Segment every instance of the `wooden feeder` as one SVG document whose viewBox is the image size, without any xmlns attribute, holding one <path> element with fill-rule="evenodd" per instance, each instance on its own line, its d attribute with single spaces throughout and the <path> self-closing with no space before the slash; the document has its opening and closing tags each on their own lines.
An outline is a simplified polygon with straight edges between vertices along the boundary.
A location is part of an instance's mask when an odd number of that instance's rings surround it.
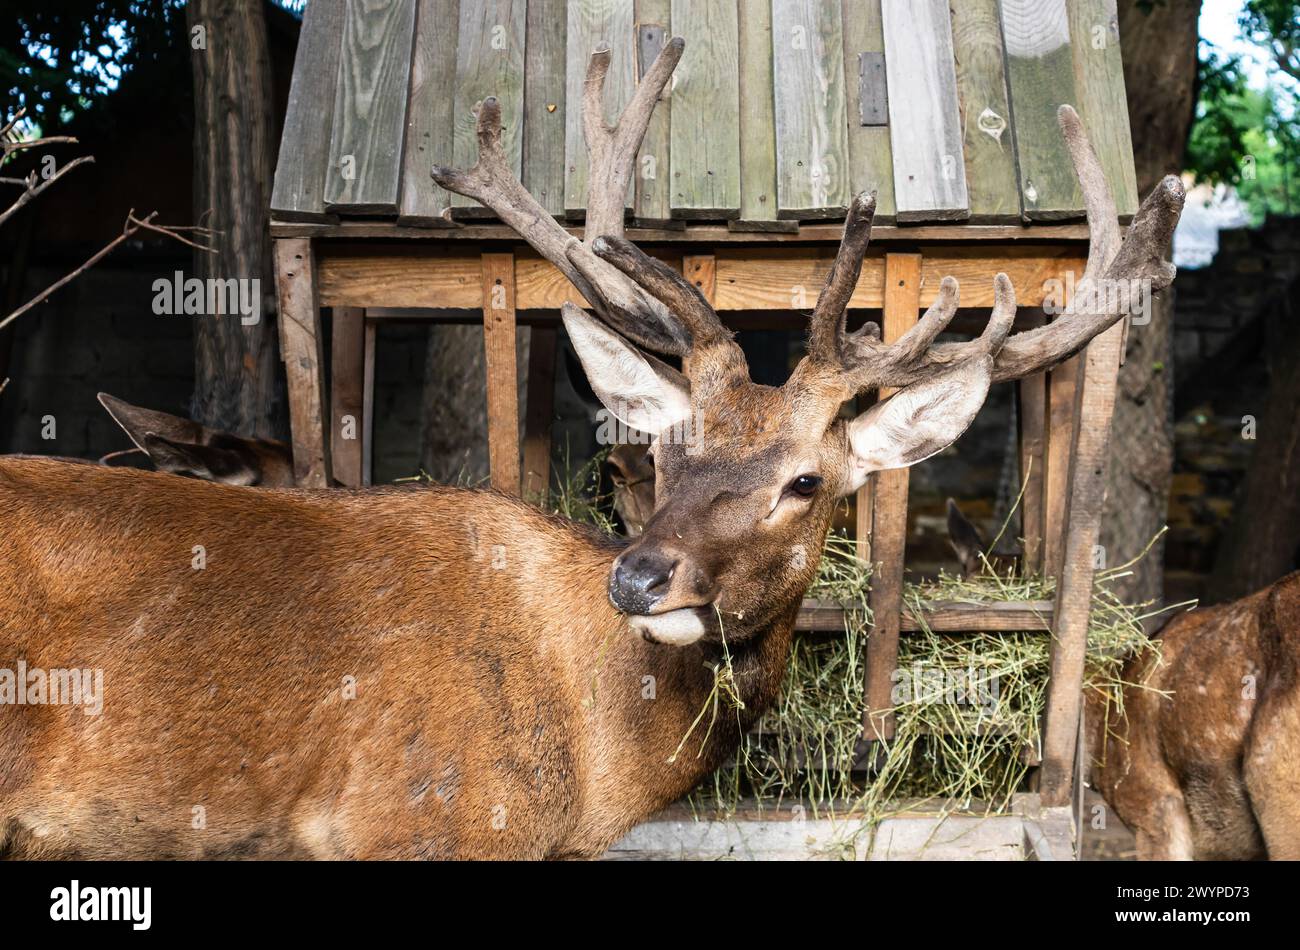
<svg viewBox="0 0 1300 950">
<path fill-rule="evenodd" d="M 1021 310 L 1017 330 L 1042 322 L 1054 279 L 1067 283 L 1082 272 L 1088 244 L 1081 195 L 1055 118 L 1059 103 L 1075 105 L 1102 160 L 1122 218 L 1136 211 L 1136 191 L 1113 0 L 910 0 L 461 0 L 317 0 L 307 6 L 274 185 L 272 222 L 296 472 L 301 485 L 368 483 L 375 329 L 382 321 L 423 319 L 452 308 L 483 315 L 485 335 L 492 485 L 516 493 L 522 488 L 514 342 L 521 325 L 532 332 L 522 478 L 528 492 L 544 492 L 559 306 L 582 298 L 561 274 L 476 203 L 439 189 L 429 175 L 433 163 L 468 167 L 476 160 L 475 109 L 485 97 L 499 97 L 513 171 L 546 209 L 581 237 L 587 160 L 577 104 L 590 52 L 600 45 L 612 50 L 605 107 L 614 116 L 668 36 L 684 36 L 687 50 L 652 118 L 628 201 L 629 238 L 684 271 L 733 328 L 801 329 L 836 251 L 846 206 L 857 191 L 877 191 L 878 210 L 869 253 L 851 307 L 879 312 L 886 341 L 899 338 L 932 301 L 944 274 L 960 278 L 966 329 L 983 325 L 998 270 L 1010 275 Z M 1055 603 L 933 607 L 925 620 L 940 631 L 1052 630 L 1055 636 L 1039 791 L 1048 806 L 1067 803 L 1073 786 L 1084 653 L 1109 430 L 1124 329 L 1120 323 L 1059 369 L 1018 383 L 1026 564 L 1058 578 Z M 861 491 L 857 507 L 859 548 L 877 567 L 870 596 L 877 623 L 869 640 L 866 739 L 885 736 L 899 637 L 918 623 L 901 605 L 908 471 L 881 472 Z M 804 628 L 842 629 L 838 611 L 810 602 L 802 615 Z M 321 307 L 332 309 L 332 365 L 322 365 Z M 345 416 L 361 437 L 341 438 Z"/>
</svg>

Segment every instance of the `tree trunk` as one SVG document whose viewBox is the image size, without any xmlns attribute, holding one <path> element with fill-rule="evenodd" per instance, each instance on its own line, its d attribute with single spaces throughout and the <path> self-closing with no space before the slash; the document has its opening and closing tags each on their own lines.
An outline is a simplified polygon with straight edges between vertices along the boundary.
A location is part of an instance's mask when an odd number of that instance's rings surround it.
<svg viewBox="0 0 1300 950">
<path fill-rule="evenodd" d="M 1109 565 L 1117 565 L 1138 555 L 1166 522 L 1173 459 L 1172 360 L 1174 293 L 1172 287 L 1153 303 L 1150 323 L 1130 328 L 1124 365 L 1120 372 L 1107 471 L 1106 504 L 1100 539 Z M 1137 0 L 1119 0 L 1118 9 L 1125 78 L 1139 192 L 1145 197 L 1165 174 L 1180 172 L 1194 110 L 1197 67 L 1197 29 L 1201 0 L 1168 0 L 1154 5 Z M 1119 595 L 1130 601 L 1159 600 L 1163 593 L 1163 545 L 1157 545 L 1134 569 L 1133 575 L 1118 579 L 1114 587 Z"/>
<path fill-rule="evenodd" d="M 1208 604 L 1235 599 L 1259 590 L 1297 567 L 1300 550 L 1300 328 L 1295 324 L 1300 317 L 1294 295 L 1281 301 L 1275 331 L 1265 335 L 1270 353 L 1268 398 L 1256 426 L 1257 442 L 1234 505 L 1232 519 L 1221 539 L 1205 598 Z"/>
<path fill-rule="evenodd" d="M 239 313 L 206 313 L 195 318 L 195 386 L 191 414 L 200 422 L 248 436 L 283 437 L 287 434 L 286 391 L 278 350 L 273 271 L 268 216 L 274 154 L 272 84 L 266 26 L 261 0 L 188 0 L 186 13 L 193 68 L 195 115 L 194 146 L 194 217 L 215 229 L 216 254 L 195 253 L 192 275 L 201 279 L 258 281 L 248 299 L 258 307 L 256 323 Z"/>
</svg>

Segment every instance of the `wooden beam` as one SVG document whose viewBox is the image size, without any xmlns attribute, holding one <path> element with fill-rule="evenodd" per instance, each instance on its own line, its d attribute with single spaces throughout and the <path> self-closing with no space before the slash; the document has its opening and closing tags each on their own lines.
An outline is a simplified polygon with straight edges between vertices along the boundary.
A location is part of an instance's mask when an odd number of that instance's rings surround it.
<svg viewBox="0 0 1300 950">
<path fill-rule="evenodd" d="M 398 223 L 418 227 L 449 227 L 453 224 L 443 216 L 451 203 L 451 195 L 432 180 L 430 170 L 434 164 L 453 165 L 453 97 L 447 94 L 455 82 L 457 31 L 448 27 L 457 20 L 459 0 L 418 0 L 415 46 L 412 58 L 406 133 L 402 158 L 402 182 Z"/>
<path fill-rule="evenodd" d="M 785 0 L 772 7 L 772 47 L 777 163 L 778 217 L 796 219 L 843 216 L 851 199 L 848 154 L 842 10 L 839 0 Z"/>
<path fill-rule="evenodd" d="M 302 487 L 328 487 L 330 478 L 325 386 L 322 371 L 322 344 L 312 243 L 304 239 L 282 239 L 274 242 L 281 350 L 285 366 L 289 402 L 295 481 Z"/>
<path fill-rule="evenodd" d="M 453 143 L 454 164 L 461 168 L 471 168 L 478 158 L 477 105 L 491 95 L 500 100 L 503 130 L 501 139 L 502 149 L 513 175 L 522 178 L 526 20 L 525 4 L 519 0 L 465 0 L 459 7 L 459 35 L 456 46 L 455 97 Z M 494 217 L 493 213 L 472 198 L 452 193 L 451 206 L 455 215 L 466 217 Z"/>
<path fill-rule="evenodd" d="M 915 632 L 925 628 L 935 632 L 1050 632 L 1054 605 L 1051 601 L 991 602 L 986 604 L 958 602 L 928 603 L 917 617 L 909 607 L 902 610 L 900 628 L 901 632 Z M 802 604 L 796 620 L 795 630 L 817 633 L 842 633 L 845 628 L 845 612 L 843 607 L 833 602 L 807 599 Z"/>
<path fill-rule="evenodd" d="M 523 498 L 546 507 L 551 467 L 551 432 L 554 415 L 554 386 L 557 343 L 557 327 L 537 327 L 530 328 L 529 366 L 528 370 L 523 457 Z"/>
<path fill-rule="evenodd" d="M 1139 206 L 1116 6 L 1116 0 L 1067 0 L 1072 45 L 1077 108 L 1102 166 L 1121 218 L 1131 217 Z"/>
<path fill-rule="evenodd" d="M 322 3 L 305 10 L 293 70 L 270 207 L 277 218 L 288 221 L 327 221 L 324 192 L 329 159 L 330 143 L 344 13 L 342 3 Z"/>
<path fill-rule="evenodd" d="M 642 226 L 680 228 L 682 223 L 673 220 L 671 214 L 671 191 L 672 185 L 670 144 L 672 95 L 664 93 L 659 99 L 651 115 L 634 170 L 634 221 Z M 643 78 L 672 34 L 669 27 L 671 16 L 671 0 L 636 0 L 637 38 L 636 46 L 638 83 Z"/>
<path fill-rule="evenodd" d="M 481 258 L 482 294 L 486 366 L 490 479 L 492 488 L 517 496 L 520 489 L 519 415 L 515 337 L 516 332 L 514 256 L 510 253 L 484 253 Z"/>
<path fill-rule="evenodd" d="M 402 172 L 402 158 L 415 23 L 415 4 L 404 0 L 346 0 L 346 15 L 343 27 L 339 80 L 336 91 L 325 197 L 327 210 L 342 213 L 397 214 Z"/>
<path fill-rule="evenodd" d="M 1002 222 L 1018 219 L 1021 210 L 1010 126 L 1010 115 L 997 0 L 964 0 L 951 5 L 952 29 L 966 177 L 971 221 Z"/>
<path fill-rule="evenodd" d="M 1016 382 L 1018 431 L 1017 435 L 1019 467 L 1023 491 L 1020 504 L 1023 545 L 1021 572 L 1027 575 L 1043 573 L 1043 544 L 1045 529 L 1045 482 L 1047 431 L 1047 373 L 1038 373 Z M 1028 330 L 1044 324 L 1041 311 L 1032 310 L 1025 313 Z"/>
<path fill-rule="evenodd" d="M 1082 215 L 1082 194 L 1056 117 L 1061 103 L 1076 103 L 1073 57 L 1066 0 L 1000 0 L 1006 68 L 1023 216 L 1032 220 L 1051 220 Z"/>
<path fill-rule="evenodd" d="M 1051 667 L 1043 731 L 1043 762 L 1038 790 L 1045 805 L 1065 805 L 1070 801 L 1081 712 L 1081 694 L 1094 575 L 1094 549 L 1098 539 L 1105 494 L 1105 469 L 1124 330 L 1122 321 L 1094 339 L 1082 356 L 1083 364 L 1078 390 L 1068 512 L 1068 527 L 1054 610 Z"/>
<path fill-rule="evenodd" d="M 717 291 L 717 274 L 716 257 L 711 254 L 687 256 L 683 258 L 682 270 L 683 274 L 700 292 L 711 306 L 715 303 Z"/>
<path fill-rule="evenodd" d="M 884 42 L 881 21 L 881 0 L 842 0 L 846 102 L 850 192 L 874 191 L 877 197 L 875 221 L 877 225 L 891 224 L 896 220 L 892 170 L 891 132 L 887 124 L 863 124 L 863 97 L 870 97 L 877 105 L 871 112 L 877 112 L 882 105 L 887 123 L 888 105 L 887 73 L 884 68 Z M 873 241 L 879 241 L 879 226 L 873 229 Z"/>
<path fill-rule="evenodd" d="M 374 409 L 375 363 L 377 340 L 377 325 L 367 318 L 364 330 L 364 367 L 362 441 L 362 485 L 367 486 L 373 484 L 374 430 Z"/>
<path fill-rule="evenodd" d="M 873 246 L 894 242 L 911 247 L 920 242 L 939 241 L 969 243 L 1008 242 L 1087 241 L 1089 232 L 1085 223 L 1048 223 L 991 225 L 969 224 L 935 224 L 898 227 L 886 223 L 878 212 L 872 235 Z M 429 229 L 403 226 L 391 221 L 371 220 L 342 220 L 337 223 L 318 223 L 272 220 L 271 237 L 325 237 L 342 240 L 382 238 L 401 239 L 418 243 L 452 243 L 520 240 L 516 231 L 499 223 L 469 222 L 459 228 L 434 231 Z M 636 242 L 764 244 L 779 245 L 814 241 L 839 242 L 842 236 L 843 223 L 813 222 L 797 223 L 797 230 L 789 232 L 737 232 L 724 224 L 686 223 L 684 227 L 660 228 L 633 226 L 625 229 L 625 237 Z M 584 234 L 581 225 L 569 224 L 565 230 L 580 240 Z M 871 190 L 872 184 L 855 190 Z"/>
<path fill-rule="evenodd" d="M 567 17 L 565 0 L 530 0 L 527 5 L 527 18 L 525 52 L 523 171 L 522 182 L 547 212 L 556 217 L 564 216 L 564 155 L 566 114 L 570 104 L 565 100 L 566 46 Z"/>
<path fill-rule="evenodd" d="M 473 308 L 480 307 L 479 260 L 465 248 L 454 253 L 413 244 L 386 248 L 332 245 L 323 248 L 319 269 L 322 306 Z M 962 307 L 983 308 L 993 306 L 993 274 L 1004 270 L 1012 281 L 1021 308 L 1041 306 L 1049 279 L 1083 271 L 1084 260 L 1077 246 L 1024 246 L 977 249 L 938 246 L 927 250 L 922 272 L 923 306 L 931 303 L 943 276 L 952 275 L 960 281 Z M 715 306 L 720 310 L 799 310 L 795 299 L 800 287 L 808 301 L 814 301 L 835 256 L 835 247 L 767 247 L 718 247 L 715 252 Z M 585 300 L 558 270 L 526 249 L 521 249 L 516 267 L 518 309 L 558 309 L 566 300 L 584 306 Z M 884 256 L 874 252 L 866 258 L 850 307 L 880 309 L 884 302 Z M 675 267 L 680 267 L 680 250 L 671 247 L 651 251 Z"/>
<path fill-rule="evenodd" d="M 1076 356 L 1048 372 L 1048 405 L 1046 417 L 1046 435 L 1044 483 L 1044 518 L 1043 553 L 1044 571 L 1049 576 L 1058 576 L 1061 567 L 1065 543 L 1070 482 L 1070 472 L 1077 407 L 1076 392 L 1080 358 Z"/>
<path fill-rule="evenodd" d="M 740 167 L 741 205 L 738 219 L 727 225 L 734 230 L 797 230 L 797 223 L 777 220 L 777 179 L 772 52 L 772 10 L 770 0 L 739 0 L 739 66 L 741 87 L 746 91 L 740 98 Z"/>
<path fill-rule="evenodd" d="M 356 488 L 363 484 L 363 431 L 365 384 L 365 310 L 354 307 L 342 307 L 333 309 L 330 383 L 332 427 L 330 434 L 333 474 L 336 481 L 345 487 Z"/>
<path fill-rule="evenodd" d="M 741 201 L 739 104 L 738 11 L 734 0 L 673 0 L 671 14 L 673 31 L 687 38 L 687 45 L 673 76 L 670 144 L 672 184 L 669 201 L 674 218 L 734 219 L 739 213 Z"/>
<path fill-rule="evenodd" d="M 866 709 L 864 715 L 864 738 L 887 739 L 893 736 L 892 675 L 897 666 L 898 642 L 902 609 L 903 568 L 906 543 L 909 472 L 904 468 L 875 473 L 872 555 L 874 568 L 869 598 L 875 624 L 868 639 L 866 663 Z M 921 301 L 922 257 L 918 254 L 888 254 L 885 259 L 885 296 L 883 312 L 883 339 L 887 342 L 896 341 L 918 321 Z M 880 390 L 882 400 L 896 391 L 887 387 Z"/>
<path fill-rule="evenodd" d="M 961 220 L 970 217 L 948 0 L 881 0 L 888 83 L 896 216 L 898 221 Z"/>
<path fill-rule="evenodd" d="M 611 60 L 605 81 L 604 100 L 604 115 L 607 122 L 615 123 L 632 94 L 635 84 L 635 51 L 634 0 L 570 0 L 567 4 L 565 147 L 565 210 L 568 215 L 580 218 L 585 215 L 589 166 L 582 119 L 582 94 L 591 53 L 602 46 L 611 50 Z M 633 188 L 629 181 L 628 208 L 632 206 Z"/>
</svg>

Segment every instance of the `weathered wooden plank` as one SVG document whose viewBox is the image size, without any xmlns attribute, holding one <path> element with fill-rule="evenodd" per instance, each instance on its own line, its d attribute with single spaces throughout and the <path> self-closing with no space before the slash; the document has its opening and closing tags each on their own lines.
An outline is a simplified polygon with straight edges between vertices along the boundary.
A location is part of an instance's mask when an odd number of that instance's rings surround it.
<svg viewBox="0 0 1300 950">
<path fill-rule="evenodd" d="M 523 456 L 523 497 L 527 500 L 545 506 L 548 492 L 551 467 L 551 432 L 554 413 L 554 386 L 557 339 L 557 328 L 553 326 L 534 326 L 530 331 Z"/>
<path fill-rule="evenodd" d="M 862 126 L 881 126 L 888 125 L 888 105 L 886 72 L 883 52 L 863 51 L 858 53 L 858 106 L 856 114 L 858 123 Z M 851 111 L 850 122 L 854 118 Z"/>
<path fill-rule="evenodd" d="M 377 247 L 324 247 L 318 270 L 322 306 L 479 308 L 479 259 L 466 249 L 427 248 L 409 245 Z M 827 244 L 810 247 L 716 247 L 716 292 L 713 304 L 720 310 L 790 311 L 811 308 L 834 259 L 835 246 Z M 995 251 L 935 246 L 922 262 L 923 305 L 931 303 L 943 276 L 952 275 L 960 281 L 963 308 L 991 307 L 994 285 L 989 275 L 1001 271 L 1007 273 L 1023 308 L 1042 305 L 1050 279 L 1061 279 L 1068 271 L 1081 272 L 1084 263 L 1077 246 L 999 246 Z M 559 308 L 566 299 L 585 306 L 582 296 L 554 266 L 528 252 L 521 252 L 516 267 L 517 307 L 522 310 Z M 850 307 L 879 309 L 884 303 L 884 263 L 880 253 L 867 255 Z M 653 254 L 680 268 L 681 249 L 656 249 Z"/>
<path fill-rule="evenodd" d="M 565 210 L 569 216 L 581 218 L 585 212 L 587 196 L 588 158 L 584 136 L 581 105 L 583 88 L 591 53 L 598 48 L 610 48 L 611 58 L 604 89 L 604 115 L 609 123 L 616 122 L 635 87 L 636 38 L 633 0 L 569 0 L 567 7 L 566 63 L 565 166 Z M 629 182 L 628 208 L 632 207 L 633 187 Z"/>
<path fill-rule="evenodd" d="M 312 4 L 305 12 L 295 61 L 272 194 L 271 209 L 275 218 L 288 221 L 317 221 L 330 219 L 325 210 L 326 173 L 330 158 L 330 141 L 345 7 L 339 3 Z"/>
<path fill-rule="evenodd" d="M 795 219 L 844 216 L 851 196 L 847 137 L 846 80 L 840 0 L 790 0 L 773 5 L 772 46 L 777 162 L 778 217 Z"/>
<path fill-rule="evenodd" d="M 997 0 L 965 0 L 951 6 L 951 16 L 957 87 L 963 137 L 963 150 L 971 221 L 984 223 L 1016 220 L 1021 212 L 1009 107 Z"/>
<path fill-rule="evenodd" d="M 331 338 L 330 409 L 332 420 L 330 439 L 333 475 L 337 482 L 345 487 L 356 488 L 363 484 L 363 432 L 365 377 L 365 310 L 354 307 L 342 307 L 333 309 Z"/>
<path fill-rule="evenodd" d="M 888 83 L 896 212 L 898 221 L 963 220 L 969 216 L 969 209 L 948 0 L 882 0 L 882 22 Z"/>
<path fill-rule="evenodd" d="M 530 0 L 527 7 L 525 55 L 523 169 L 523 184 L 552 216 L 562 217 L 564 213 L 564 151 L 566 111 L 568 104 L 565 98 L 566 16 L 564 0 Z"/>
<path fill-rule="evenodd" d="M 671 168 L 670 145 L 672 95 L 663 94 L 651 115 L 638 157 L 634 177 L 634 221 L 640 226 L 682 228 L 684 224 L 671 218 Z M 637 81 L 643 78 L 670 37 L 671 0 L 636 0 L 637 36 Z"/>
<path fill-rule="evenodd" d="M 1026 574 L 1042 573 L 1043 542 L 1045 526 L 1045 480 L 1047 432 L 1047 373 L 1036 373 L 1017 382 L 1018 455 L 1023 491 L 1020 505 L 1023 543 L 1022 572 Z M 1029 310 L 1026 318 L 1032 323 L 1027 329 L 1043 325 L 1042 311 Z"/>
<path fill-rule="evenodd" d="M 714 304 L 716 299 L 717 281 L 716 257 L 712 254 L 686 255 L 682 262 L 682 272 L 684 277 L 694 285 L 708 303 Z"/>
<path fill-rule="evenodd" d="M 896 226 L 882 223 L 878 214 L 872 234 L 872 246 L 890 243 L 913 244 L 918 241 L 939 241 L 978 244 L 990 241 L 1028 243 L 1048 241 L 1087 241 L 1088 226 L 1081 222 L 991 225 L 967 224 L 941 224 Z M 517 241 L 518 234 L 503 224 L 474 222 L 460 228 L 436 230 L 400 226 L 394 221 L 372 221 L 344 219 L 337 223 L 273 221 L 270 226 L 272 238 L 327 237 L 337 240 L 397 238 L 415 243 L 474 242 L 489 240 Z M 625 229 L 625 236 L 634 242 L 755 243 L 774 245 L 803 242 L 838 242 L 842 235 L 842 222 L 801 222 L 795 232 L 735 232 L 722 223 L 687 223 L 685 227 L 673 229 L 632 226 Z M 565 229 L 576 237 L 582 236 L 582 226 L 572 222 Z"/>
<path fill-rule="evenodd" d="M 908 608 L 903 609 L 900 628 L 903 632 L 914 632 L 922 629 L 922 623 L 933 632 L 990 632 L 1049 631 L 1054 605 L 1051 601 L 1026 601 L 979 604 L 959 602 L 926 604 L 919 618 Z M 806 599 L 801 605 L 795 624 L 795 630 L 818 633 L 835 633 L 844 631 L 845 615 L 843 607 L 831 602 Z"/>
<path fill-rule="evenodd" d="M 514 255 L 510 253 L 484 253 L 482 257 L 482 297 L 486 366 L 490 480 L 493 488 L 514 495 L 520 493 L 520 459 L 518 389 L 516 354 L 516 324 Z"/>
<path fill-rule="evenodd" d="M 1057 806 L 1069 803 L 1075 775 L 1075 762 L 1081 712 L 1081 694 L 1094 575 L 1094 548 L 1098 539 L 1105 492 L 1105 470 L 1124 329 L 1123 320 L 1096 338 L 1078 359 L 1083 361 L 1075 414 L 1075 454 L 1071 477 L 1068 511 L 1068 530 L 1054 613 L 1051 664 L 1043 731 L 1043 763 L 1040 775 L 1039 793 L 1044 805 Z"/>
<path fill-rule="evenodd" d="M 674 74 L 670 123 L 671 182 L 670 203 L 674 218 L 734 219 L 740 212 L 739 28 L 737 4 L 732 0 L 673 0 L 671 14 L 673 31 L 687 39 L 686 48 Z"/>
<path fill-rule="evenodd" d="M 887 125 L 865 126 L 851 118 L 863 114 L 864 84 L 884 106 L 887 120 L 888 98 L 887 71 L 883 69 L 884 43 L 881 22 L 881 0 L 842 0 L 842 25 L 844 37 L 843 59 L 846 73 L 846 108 L 848 119 L 847 143 L 848 147 L 850 193 L 875 192 L 877 197 L 875 223 L 884 225 L 895 220 L 891 141 L 891 131 Z M 882 67 L 878 70 L 869 65 L 878 60 Z"/>
<path fill-rule="evenodd" d="M 1076 105 L 1100 160 L 1120 215 L 1129 217 L 1137 211 L 1138 198 L 1115 0 L 1067 0 L 1074 65 Z"/>
<path fill-rule="evenodd" d="M 412 59 L 407 124 L 403 157 L 403 175 L 398 224 L 420 227 L 442 227 L 452 224 L 444 215 L 452 197 L 432 180 L 430 170 L 434 164 L 453 164 L 453 98 L 448 93 L 455 81 L 457 32 L 451 27 L 458 22 L 460 0 L 419 0 L 416 23 L 415 46 Z"/>
<path fill-rule="evenodd" d="M 1048 576 L 1058 576 L 1064 555 L 1068 497 L 1075 425 L 1076 396 L 1080 357 L 1075 356 L 1048 372 L 1047 442 L 1045 449 L 1046 462 L 1044 477 L 1044 526 L 1043 552 L 1044 570 Z"/>
<path fill-rule="evenodd" d="M 373 455 L 375 368 L 377 341 L 377 325 L 367 318 L 364 329 L 363 415 L 362 424 L 362 485 L 367 486 L 373 484 Z"/>
<path fill-rule="evenodd" d="M 903 468 L 875 473 L 872 545 L 873 571 L 869 598 L 874 624 L 868 640 L 866 662 L 866 708 L 864 712 L 864 739 L 887 739 L 893 736 L 894 726 L 892 692 L 893 674 L 897 666 L 899 632 L 901 623 L 903 570 L 907 530 L 909 471 Z M 885 259 L 885 292 L 882 332 L 884 342 L 893 342 L 905 334 L 918 321 L 922 286 L 922 260 L 920 254 L 888 254 Z M 885 399 L 895 390 L 886 387 L 880 390 L 879 397 Z"/>
<path fill-rule="evenodd" d="M 417 6 L 409 0 L 346 0 L 339 68 L 325 193 L 327 210 L 343 213 L 397 213 L 403 168 L 402 158 Z"/>
<path fill-rule="evenodd" d="M 739 0 L 739 63 L 740 85 L 744 92 L 740 99 L 740 166 L 741 206 L 738 219 L 728 223 L 731 229 L 764 231 L 778 229 L 796 230 L 795 222 L 777 220 L 776 149 L 772 60 L 772 17 L 770 0 Z"/>
<path fill-rule="evenodd" d="M 1073 104 L 1077 97 L 1066 0 L 1001 0 L 1002 31 L 1022 208 L 1027 220 L 1054 220 L 1082 215 L 1082 197 L 1057 120 L 1057 110 L 1062 103 Z"/>
<path fill-rule="evenodd" d="M 325 419 L 325 392 L 320 321 L 312 243 L 306 239 L 281 239 L 274 241 L 281 353 L 285 364 L 290 413 L 291 435 L 295 480 L 302 487 L 328 487 L 330 478 L 328 430 Z"/>
<path fill-rule="evenodd" d="M 526 16 L 526 0 L 467 0 L 460 5 L 453 121 L 453 152 L 455 166 L 471 168 L 477 159 L 477 105 L 493 95 L 500 101 L 503 128 L 502 147 L 515 177 L 522 175 L 523 140 Z M 451 204 L 454 214 L 466 217 L 489 217 L 493 214 L 473 199 L 453 194 Z"/>
</svg>

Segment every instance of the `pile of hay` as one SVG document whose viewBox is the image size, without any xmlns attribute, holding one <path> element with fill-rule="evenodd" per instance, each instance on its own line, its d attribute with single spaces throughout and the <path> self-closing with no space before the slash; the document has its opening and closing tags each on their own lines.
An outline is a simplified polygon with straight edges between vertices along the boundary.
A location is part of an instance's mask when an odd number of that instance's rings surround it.
<svg viewBox="0 0 1300 950">
<path fill-rule="evenodd" d="M 899 679 L 894 692 L 896 736 L 875 748 L 861 742 L 864 702 L 864 656 L 872 619 L 867 605 L 870 567 L 856 559 L 850 539 L 831 536 L 811 596 L 837 602 L 847 611 L 844 636 L 806 635 L 797 638 L 780 700 L 764 717 L 731 764 L 720 769 L 693 794 L 692 803 L 700 813 L 729 814 L 743 802 L 761 808 L 801 805 L 817 816 L 849 810 L 873 823 L 900 800 L 932 799 L 948 807 L 993 812 L 1005 809 L 1029 772 L 1030 751 L 1039 751 L 1050 661 L 1050 637 L 1042 632 L 941 634 L 925 629 L 900 637 Z M 1142 626 L 1149 605 L 1123 605 L 1108 586 L 1131 565 L 1098 573 L 1088 638 L 1085 689 L 1107 691 L 1119 701 L 1124 658 L 1152 643 Z M 1055 591 L 1051 579 L 1000 576 L 990 571 L 966 579 L 943 575 L 935 582 L 905 585 L 904 602 L 913 609 L 934 601 L 995 602 L 1051 600 Z"/>
</svg>

